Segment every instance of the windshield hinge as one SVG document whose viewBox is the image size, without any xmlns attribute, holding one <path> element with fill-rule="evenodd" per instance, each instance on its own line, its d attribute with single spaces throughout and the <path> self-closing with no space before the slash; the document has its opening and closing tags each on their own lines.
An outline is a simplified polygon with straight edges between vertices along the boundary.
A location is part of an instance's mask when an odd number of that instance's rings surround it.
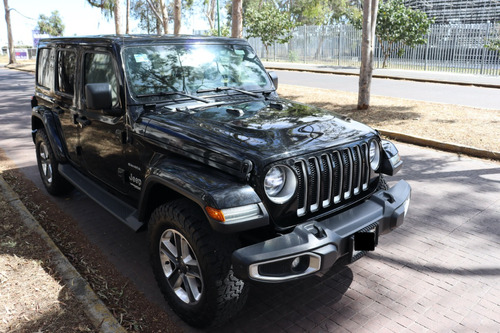
<svg viewBox="0 0 500 333">
<path fill-rule="evenodd" d="M 253 169 L 253 162 L 249 160 L 244 160 L 242 164 L 242 165 L 241 171 L 246 177 L 247 182 L 250 178 L 251 172 Z"/>
</svg>

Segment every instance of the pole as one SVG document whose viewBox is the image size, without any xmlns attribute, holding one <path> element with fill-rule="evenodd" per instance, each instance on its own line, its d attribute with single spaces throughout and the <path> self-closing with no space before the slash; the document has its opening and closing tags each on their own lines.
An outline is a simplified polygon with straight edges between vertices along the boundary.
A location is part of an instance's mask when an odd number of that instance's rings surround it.
<svg viewBox="0 0 500 333">
<path fill-rule="evenodd" d="M 219 0 L 217 0 L 217 20 L 218 30 L 218 34 L 219 38 L 221 36 L 220 21 L 220 13 L 219 4 Z"/>
</svg>

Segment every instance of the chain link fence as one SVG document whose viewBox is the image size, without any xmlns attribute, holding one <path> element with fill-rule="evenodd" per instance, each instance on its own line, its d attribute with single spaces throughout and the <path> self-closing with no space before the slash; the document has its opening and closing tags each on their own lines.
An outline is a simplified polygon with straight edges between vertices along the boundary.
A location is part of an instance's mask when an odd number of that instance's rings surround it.
<svg viewBox="0 0 500 333">
<path fill-rule="evenodd" d="M 426 44 L 410 48 L 403 45 L 394 45 L 388 59 L 387 68 L 398 69 L 440 71 L 498 76 L 500 72 L 500 52 L 490 50 L 485 46 L 492 40 L 500 38 L 500 24 L 482 23 L 480 24 L 435 24 L 431 26 Z M 348 24 L 325 26 L 303 26 L 296 28 L 293 32 L 293 36 L 289 43 L 271 45 L 267 51 L 259 38 L 250 38 L 249 42 L 263 59 L 274 61 L 316 63 L 348 68 L 360 66 L 361 54 L 361 31 Z M 384 57 L 381 46 L 377 40 L 375 44 L 374 67 L 382 68 Z M 405 52 L 396 52 L 401 47 Z"/>
</svg>

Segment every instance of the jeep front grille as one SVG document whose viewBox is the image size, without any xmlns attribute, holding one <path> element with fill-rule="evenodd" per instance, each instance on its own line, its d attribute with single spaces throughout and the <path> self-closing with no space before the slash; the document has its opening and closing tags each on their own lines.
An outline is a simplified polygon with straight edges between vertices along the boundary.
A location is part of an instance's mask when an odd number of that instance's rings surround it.
<svg viewBox="0 0 500 333">
<path fill-rule="evenodd" d="M 298 206 L 297 215 L 300 217 L 309 213 L 313 213 L 321 209 L 342 203 L 368 189 L 370 175 L 369 156 L 368 145 L 365 143 L 348 148 L 328 152 L 305 159 L 300 159 L 295 162 L 295 167 L 298 177 L 298 192 L 297 196 Z"/>
</svg>

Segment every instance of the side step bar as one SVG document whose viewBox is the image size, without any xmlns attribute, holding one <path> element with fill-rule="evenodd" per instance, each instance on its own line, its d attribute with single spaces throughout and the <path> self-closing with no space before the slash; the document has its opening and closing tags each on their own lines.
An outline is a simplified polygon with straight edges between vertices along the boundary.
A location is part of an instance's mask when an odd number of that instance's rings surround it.
<svg viewBox="0 0 500 333">
<path fill-rule="evenodd" d="M 69 164 L 59 164 L 58 169 L 59 173 L 82 192 L 88 196 L 122 222 L 135 231 L 136 231 L 144 224 L 137 219 L 137 210 L 108 192 L 83 175 Z"/>
</svg>

